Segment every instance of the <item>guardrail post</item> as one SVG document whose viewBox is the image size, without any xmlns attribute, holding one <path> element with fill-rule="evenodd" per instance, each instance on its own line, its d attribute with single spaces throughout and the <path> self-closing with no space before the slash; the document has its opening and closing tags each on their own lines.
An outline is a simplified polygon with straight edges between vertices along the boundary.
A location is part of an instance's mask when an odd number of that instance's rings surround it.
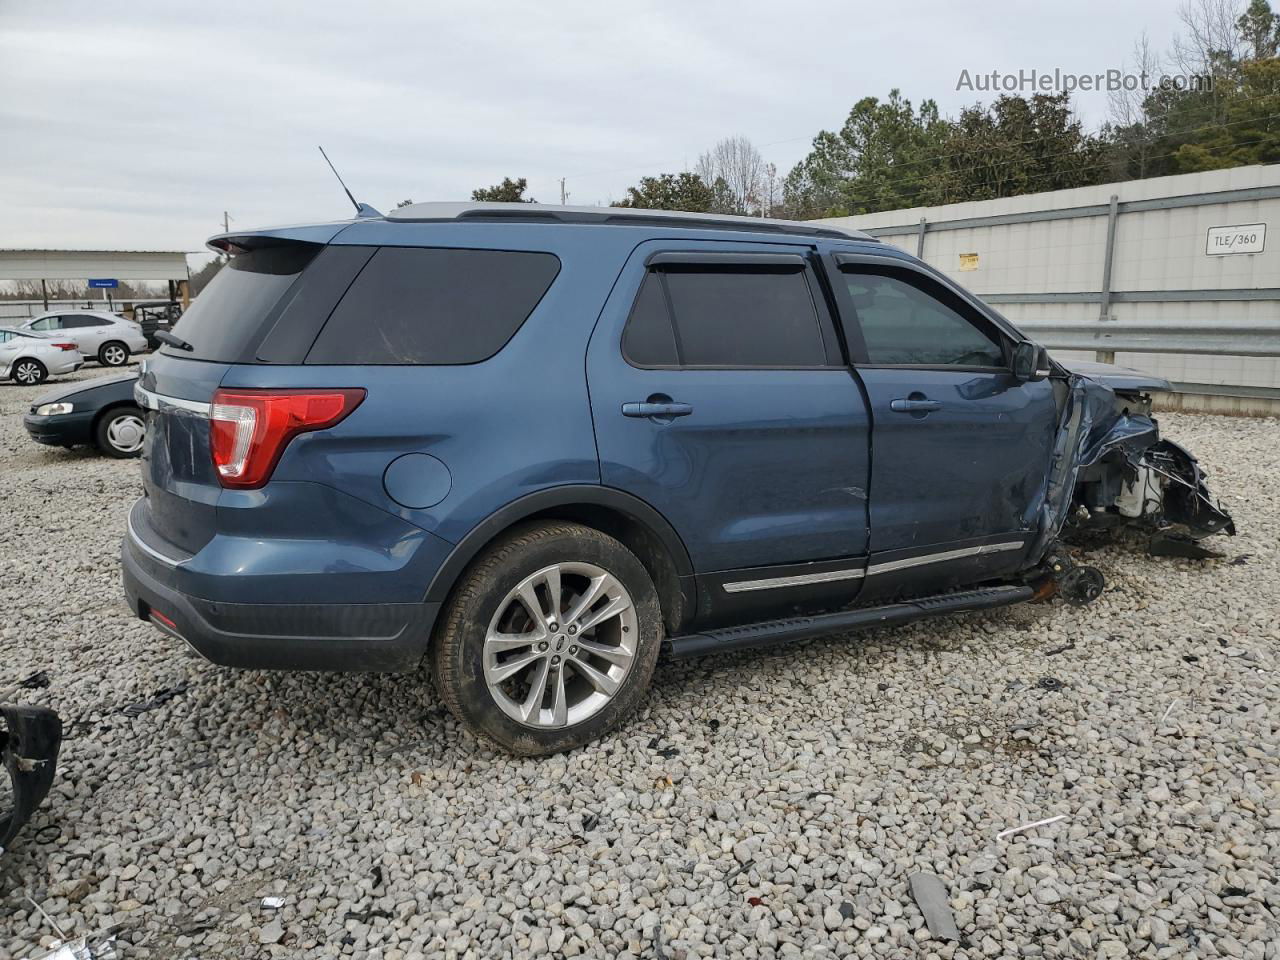
<svg viewBox="0 0 1280 960">
<path fill-rule="evenodd" d="M 1099 321 L 1104 324 L 1112 319 L 1110 313 L 1112 272 L 1118 212 L 1118 195 L 1113 194 L 1110 198 L 1101 290 Z M 1096 350 L 1095 355 L 1096 362 L 1115 363 L 1115 352 L 1111 350 Z"/>
<path fill-rule="evenodd" d="M 927 219 L 922 217 L 919 222 L 918 229 L 916 257 L 923 260 L 925 238 L 927 227 Z"/>
</svg>

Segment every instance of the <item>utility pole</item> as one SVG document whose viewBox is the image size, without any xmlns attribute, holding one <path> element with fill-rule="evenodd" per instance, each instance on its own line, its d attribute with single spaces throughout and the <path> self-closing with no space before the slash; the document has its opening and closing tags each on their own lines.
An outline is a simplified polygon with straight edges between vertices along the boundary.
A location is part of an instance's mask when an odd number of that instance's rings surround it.
<svg viewBox="0 0 1280 960">
<path fill-rule="evenodd" d="M 563 176 L 560 180 L 560 203 L 562 206 L 567 205 L 566 180 Z"/>
<path fill-rule="evenodd" d="M 224 233 L 229 233 L 229 223 L 230 219 L 227 211 L 224 210 L 223 227 L 224 225 Z"/>
</svg>

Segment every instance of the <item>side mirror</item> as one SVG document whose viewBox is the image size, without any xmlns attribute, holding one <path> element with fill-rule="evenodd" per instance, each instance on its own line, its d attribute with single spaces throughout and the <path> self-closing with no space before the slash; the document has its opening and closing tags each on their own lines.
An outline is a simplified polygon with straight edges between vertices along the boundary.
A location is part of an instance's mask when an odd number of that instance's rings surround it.
<svg viewBox="0 0 1280 960">
<path fill-rule="evenodd" d="M 1012 371 L 1015 378 L 1022 382 L 1031 382 L 1045 379 L 1049 374 L 1051 366 L 1047 352 L 1044 348 L 1030 341 L 1022 341 L 1014 345 Z"/>
</svg>

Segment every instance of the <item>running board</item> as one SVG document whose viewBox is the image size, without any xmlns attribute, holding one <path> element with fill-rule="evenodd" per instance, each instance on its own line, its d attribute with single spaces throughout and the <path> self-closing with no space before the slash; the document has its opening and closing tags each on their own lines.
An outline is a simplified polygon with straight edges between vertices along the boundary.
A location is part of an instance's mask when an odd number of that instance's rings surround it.
<svg viewBox="0 0 1280 960">
<path fill-rule="evenodd" d="M 1034 593 L 1032 586 L 1006 585 L 956 592 L 878 606 L 812 616 L 773 620 L 673 637 L 668 640 L 667 649 L 673 658 L 687 658 L 748 649 L 872 627 L 895 625 L 938 615 L 1006 606 L 1031 599 Z"/>
</svg>

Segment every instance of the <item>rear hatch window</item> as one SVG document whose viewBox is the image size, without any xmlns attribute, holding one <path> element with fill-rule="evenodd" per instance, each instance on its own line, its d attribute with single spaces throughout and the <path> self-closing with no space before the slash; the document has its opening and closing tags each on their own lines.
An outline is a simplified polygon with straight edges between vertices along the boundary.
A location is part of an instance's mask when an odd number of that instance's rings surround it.
<svg viewBox="0 0 1280 960">
<path fill-rule="evenodd" d="M 266 321 L 285 293 L 322 248 L 317 244 L 289 243 L 253 249 L 233 256 L 197 298 L 172 329 L 173 334 L 191 345 L 191 352 L 166 345 L 161 349 L 163 353 L 183 358 L 221 362 L 240 362 L 265 332 Z"/>
</svg>

